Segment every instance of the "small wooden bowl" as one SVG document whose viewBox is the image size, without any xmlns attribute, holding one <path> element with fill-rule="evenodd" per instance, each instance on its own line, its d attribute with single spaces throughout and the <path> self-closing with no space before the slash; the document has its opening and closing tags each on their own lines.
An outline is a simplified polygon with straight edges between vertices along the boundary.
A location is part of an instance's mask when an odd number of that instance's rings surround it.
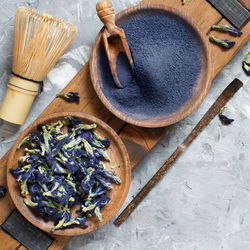
<svg viewBox="0 0 250 250">
<path fill-rule="evenodd" d="M 101 30 L 98 35 L 93 46 L 90 61 L 90 72 L 93 86 L 102 103 L 115 115 L 126 122 L 143 127 L 162 127 L 173 124 L 183 119 L 192 113 L 201 103 L 205 97 L 210 87 L 212 79 L 212 67 L 210 45 L 207 37 L 197 24 L 192 20 L 193 19 L 182 12 L 176 9 L 165 5 L 151 4 L 144 5 L 140 4 L 138 5 L 127 9 L 121 12 L 116 15 L 116 23 L 118 26 L 129 21 L 139 18 L 140 16 L 147 15 L 161 14 L 175 16 L 175 18 L 180 20 L 194 35 L 199 42 L 199 44 L 201 51 L 200 59 L 201 63 L 201 71 L 196 82 L 192 89 L 192 92 L 189 98 L 174 112 L 168 113 L 166 109 L 166 113 L 159 115 L 138 114 L 134 114 L 132 109 L 128 112 L 122 111 L 114 105 L 111 100 L 106 97 L 103 90 L 104 86 L 102 73 L 100 69 L 101 64 L 100 61 L 101 56 L 100 54 L 102 43 L 101 37 L 104 29 Z"/>
<path fill-rule="evenodd" d="M 49 124 L 58 120 L 64 120 L 64 116 L 73 116 L 81 119 L 85 123 L 94 123 L 98 125 L 95 131 L 104 137 L 108 137 L 111 143 L 111 145 L 107 151 L 111 159 L 111 163 L 105 162 L 107 169 L 111 168 L 112 164 L 117 163 L 118 168 L 114 169 L 117 175 L 123 182 L 119 185 L 113 185 L 113 190 L 110 191 L 108 195 L 111 199 L 109 203 L 102 208 L 103 221 L 101 222 L 94 216 L 88 219 L 87 224 L 89 228 L 83 229 L 77 226 L 77 227 L 70 229 L 57 230 L 52 234 L 56 235 L 69 236 L 74 236 L 88 233 L 97 229 L 105 224 L 114 217 L 121 207 L 126 198 L 129 188 L 131 180 L 131 171 L 129 157 L 125 147 L 118 135 L 117 135 L 113 129 L 99 119 L 87 114 L 76 112 L 61 112 L 59 113 L 55 113 L 39 119 L 32 123 L 29 127 L 25 129 L 16 141 L 10 153 L 7 168 L 7 185 L 11 198 L 19 212 L 30 222 L 34 225 L 43 230 L 50 233 L 51 228 L 55 225 L 52 220 L 47 222 L 33 209 L 28 207 L 23 201 L 23 199 L 20 194 L 20 190 L 15 178 L 10 172 L 9 169 L 18 167 L 18 160 L 20 156 L 24 155 L 24 147 L 16 151 L 16 149 L 21 140 L 31 132 L 36 130 L 38 124 Z M 74 212 L 77 208 L 72 211 Z"/>
</svg>

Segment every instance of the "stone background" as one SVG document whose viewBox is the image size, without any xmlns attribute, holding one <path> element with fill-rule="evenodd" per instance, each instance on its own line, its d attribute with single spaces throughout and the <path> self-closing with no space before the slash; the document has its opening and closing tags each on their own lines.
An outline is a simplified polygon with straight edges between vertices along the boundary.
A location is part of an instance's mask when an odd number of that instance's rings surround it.
<svg viewBox="0 0 250 250">
<path fill-rule="evenodd" d="M 212 250 L 216 249 L 231 250 L 250 250 L 250 135 L 249 131 L 250 121 L 250 90 L 249 79 L 241 68 L 241 61 L 250 49 L 250 42 L 245 46 L 214 80 L 208 95 L 200 107 L 191 115 L 171 128 L 166 135 L 150 153 L 136 168 L 133 172 L 131 188 L 124 207 L 171 154 L 179 143 L 185 138 L 225 87 L 236 77 L 243 81 L 244 86 L 229 103 L 225 113 L 236 120 L 229 126 L 223 126 L 216 117 L 184 154 L 123 225 L 119 228 L 115 227 L 111 222 L 95 232 L 72 239 L 65 249 L 98 250 L 140 250 L 145 249 L 170 250 Z M 26 124 L 13 135 L 15 127 L 1 121 L 0 132 L 2 138 L 0 142 L 0 157 L 6 153 L 22 130 L 33 121 L 74 76 L 88 60 L 92 44 L 99 30 L 102 26 L 96 15 L 95 6 L 97 0 L 76 0 L 72 1 L 60 0 L 1 0 L 0 5 L 0 99 L 1 102 L 11 70 L 14 22 L 14 16 L 17 7 L 23 5 L 42 10 L 65 19 L 79 26 L 79 34 L 71 46 L 47 77 L 44 84 L 44 91 L 35 102 Z M 113 0 L 114 6 L 117 12 L 132 5 L 138 4 L 140 0 Z"/>
</svg>

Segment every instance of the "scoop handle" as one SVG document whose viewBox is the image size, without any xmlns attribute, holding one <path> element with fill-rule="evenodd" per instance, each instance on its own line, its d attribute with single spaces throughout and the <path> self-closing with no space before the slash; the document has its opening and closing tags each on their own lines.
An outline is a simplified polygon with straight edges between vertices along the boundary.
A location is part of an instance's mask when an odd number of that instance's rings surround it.
<svg viewBox="0 0 250 250">
<path fill-rule="evenodd" d="M 109 0 L 103 0 L 105 1 L 98 2 L 96 5 L 96 10 L 98 15 L 100 19 L 111 34 L 116 27 L 115 22 L 115 15 L 113 5 L 111 1 Z"/>
</svg>

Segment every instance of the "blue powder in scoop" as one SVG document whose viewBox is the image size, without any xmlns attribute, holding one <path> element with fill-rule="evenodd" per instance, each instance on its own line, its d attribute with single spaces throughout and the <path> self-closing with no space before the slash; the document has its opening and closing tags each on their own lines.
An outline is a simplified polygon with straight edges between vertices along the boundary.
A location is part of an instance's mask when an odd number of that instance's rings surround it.
<svg viewBox="0 0 250 250">
<path fill-rule="evenodd" d="M 149 116 L 154 116 L 173 113 L 179 109 L 192 95 L 192 90 L 195 85 L 201 71 L 201 49 L 195 32 L 190 26 L 171 14 L 167 15 L 157 12 L 157 15 L 147 14 L 125 22 L 119 25 L 124 29 L 133 58 L 135 66 L 134 70 L 134 74 L 132 74 L 127 58 L 123 53 L 120 53 L 117 59 L 117 70 L 120 81 L 126 87 L 122 89 L 117 88 L 112 78 L 103 46 L 99 46 L 101 55 L 99 63 L 100 75 L 102 79 L 102 90 L 107 99 L 119 110 L 132 116 L 138 114 Z"/>
</svg>

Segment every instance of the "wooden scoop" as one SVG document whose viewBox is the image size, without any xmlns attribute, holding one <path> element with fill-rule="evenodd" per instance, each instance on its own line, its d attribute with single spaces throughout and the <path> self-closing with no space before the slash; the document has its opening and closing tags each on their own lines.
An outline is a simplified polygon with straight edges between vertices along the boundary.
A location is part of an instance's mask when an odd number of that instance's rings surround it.
<svg viewBox="0 0 250 250">
<path fill-rule="evenodd" d="M 97 13 L 100 19 L 104 23 L 105 28 L 102 34 L 103 43 L 109 63 L 110 68 L 114 81 L 118 88 L 124 88 L 120 81 L 118 77 L 116 64 L 117 62 L 117 57 L 122 51 L 126 55 L 133 71 L 133 60 L 128 46 L 126 37 L 123 29 L 115 25 L 115 16 L 114 9 L 112 4 L 110 0 L 105 0 L 97 3 L 96 7 Z"/>
</svg>

